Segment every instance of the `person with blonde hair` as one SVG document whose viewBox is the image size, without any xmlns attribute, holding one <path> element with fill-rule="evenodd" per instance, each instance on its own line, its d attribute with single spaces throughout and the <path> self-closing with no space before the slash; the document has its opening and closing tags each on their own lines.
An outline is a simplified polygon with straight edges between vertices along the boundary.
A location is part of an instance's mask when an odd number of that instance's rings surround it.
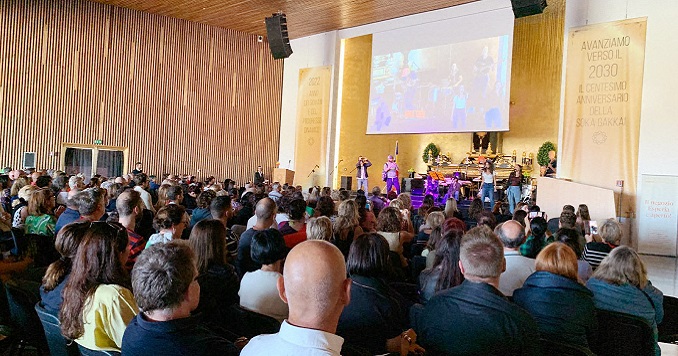
<svg viewBox="0 0 678 356">
<path fill-rule="evenodd" d="M 611 251 L 603 260 L 587 283 L 587 287 L 593 292 L 594 303 L 596 308 L 620 313 L 630 314 L 644 319 L 651 325 L 654 332 L 655 342 L 659 336 L 657 326 L 662 320 L 664 315 L 663 304 L 663 293 L 648 280 L 646 267 L 636 252 L 628 246 L 619 246 Z M 660 355 L 659 345 L 655 345 L 656 354 Z"/>
<path fill-rule="evenodd" d="M 536 272 L 529 276 L 522 287 L 513 292 L 513 301 L 530 313 L 537 322 L 540 337 L 552 341 L 588 348 L 595 342 L 597 327 L 593 297 L 593 293 L 579 283 L 577 257 L 573 250 L 562 242 L 555 242 L 544 248 L 536 257 Z"/>
<path fill-rule="evenodd" d="M 27 207 L 31 197 L 33 193 L 38 189 L 31 185 L 26 185 L 18 191 L 18 199 L 16 200 L 18 203 L 14 208 L 14 213 L 12 221 L 12 227 L 17 228 L 22 228 L 26 218 L 28 215 L 28 211 Z"/>
<path fill-rule="evenodd" d="M 463 216 L 462 215 L 458 209 L 458 205 L 456 200 L 453 198 L 448 198 L 445 204 L 444 213 L 446 218 L 450 218 L 454 217 L 463 220 Z"/>
<path fill-rule="evenodd" d="M 331 241 L 333 236 L 332 222 L 329 218 L 322 216 L 321 217 L 313 218 L 307 221 L 306 228 L 307 240 L 318 240 Z"/>
<path fill-rule="evenodd" d="M 363 231 L 359 224 L 359 216 L 357 203 L 352 200 L 346 200 L 339 204 L 338 214 L 333 225 L 333 238 L 331 242 L 338 247 L 344 256 L 347 257 L 349 252 L 350 247 L 354 239 L 362 234 Z"/>
</svg>

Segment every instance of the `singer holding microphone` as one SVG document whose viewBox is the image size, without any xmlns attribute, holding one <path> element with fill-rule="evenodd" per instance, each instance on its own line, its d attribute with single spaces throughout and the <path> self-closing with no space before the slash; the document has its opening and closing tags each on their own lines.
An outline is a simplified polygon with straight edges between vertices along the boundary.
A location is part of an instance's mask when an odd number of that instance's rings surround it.
<svg viewBox="0 0 678 356">
<path fill-rule="evenodd" d="M 366 192 L 369 192 L 368 187 L 368 175 L 367 168 L 373 165 L 369 160 L 362 156 L 359 156 L 358 162 L 356 163 L 356 167 L 357 189 L 359 190 L 361 189 Z"/>
</svg>

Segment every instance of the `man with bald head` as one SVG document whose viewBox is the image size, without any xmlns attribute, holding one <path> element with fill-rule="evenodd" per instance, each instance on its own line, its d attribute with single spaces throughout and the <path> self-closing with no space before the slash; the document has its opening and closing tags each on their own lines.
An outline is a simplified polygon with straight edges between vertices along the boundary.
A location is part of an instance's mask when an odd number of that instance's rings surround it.
<svg viewBox="0 0 678 356">
<path fill-rule="evenodd" d="M 524 229 L 520 223 L 514 220 L 510 220 L 497 226 L 494 230 L 504 245 L 504 254 L 506 262 L 506 270 L 502 273 L 499 285 L 499 289 L 505 296 L 512 296 L 514 290 L 522 287 L 525 281 L 535 270 L 535 260 L 525 257 L 520 254 L 519 247 L 525 240 L 525 236 Z"/>
<path fill-rule="evenodd" d="M 252 272 L 258 270 L 261 266 L 254 262 L 250 255 L 252 239 L 256 232 L 265 230 L 269 228 L 275 223 L 275 219 L 277 212 L 277 205 L 271 198 L 264 198 L 259 201 L 255 208 L 256 223 L 253 227 L 248 229 L 241 234 L 238 244 L 238 252 L 236 262 L 236 269 L 241 279 L 246 272 Z"/>
<path fill-rule="evenodd" d="M 340 355 L 343 339 L 335 334 L 340 315 L 350 300 L 350 292 L 351 280 L 346 277 L 346 268 L 343 256 L 339 249 L 326 241 L 316 240 L 309 240 L 298 245 L 288 254 L 284 269 L 283 277 L 278 278 L 278 288 L 281 299 L 289 305 L 289 318 L 282 323 L 280 331 L 276 334 L 262 335 L 253 338 L 241 352 L 243 356 L 254 355 Z"/>
</svg>

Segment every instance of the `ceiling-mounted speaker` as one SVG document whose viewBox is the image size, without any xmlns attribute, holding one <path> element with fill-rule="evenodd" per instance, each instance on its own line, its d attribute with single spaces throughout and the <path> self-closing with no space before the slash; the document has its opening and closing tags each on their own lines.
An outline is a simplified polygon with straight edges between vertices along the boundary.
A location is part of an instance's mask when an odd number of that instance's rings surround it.
<svg viewBox="0 0 678 356">
<path fill-rule="evenodd" d="M 519 18 L 543 13 L 544 9 L 548 6 L 546 0 L 511 0 L 512 5 L 515 18 Z"/>
<path fill-rule="evenodd" d="M 286 15 L 282 13 L 278 13 L 266 18 L 265 20 L 268 40 L 271 52 L 275 59 L 281 59 L 288 58 L 293 52 L 290 45 L 287 26 Z"/>
</svg>

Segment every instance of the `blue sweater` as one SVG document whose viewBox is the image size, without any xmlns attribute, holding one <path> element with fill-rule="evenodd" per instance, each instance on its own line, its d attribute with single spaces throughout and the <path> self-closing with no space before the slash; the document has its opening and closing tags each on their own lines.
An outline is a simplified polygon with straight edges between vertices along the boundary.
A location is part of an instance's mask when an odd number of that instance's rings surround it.
<svg viewBox="0 0 678 356">
<path fill-rule="evenodd" d="M 630 284 L 616 285 L 594 278 L 588 280 L 587 287 L 594 293 L 594 301 L 596 308 L 620 313 L 629 314 L 643 318 L 652 326 L 656 341 L 658 336 L 657 324 L 661 323 L 664 314 L 663 307 L 663 293 L 652 285 L 650 281 L 643 290 Z M 656 349 L 659 355 L 659 348 L 657 344 Z"/>
<path fill-rule="evenodd" d="M 534 317 L 537 323 L 541 337 L 558 342 L 586 347 L 595 342 L 597 323 L 593 298 L 593 293 L 577 282 L 563 276 L 544 271 L 537 271 L 528 277 L 522 288 L 515 290 L 513 296 L 514 302 L 523 308 Z"/>
</svg>

